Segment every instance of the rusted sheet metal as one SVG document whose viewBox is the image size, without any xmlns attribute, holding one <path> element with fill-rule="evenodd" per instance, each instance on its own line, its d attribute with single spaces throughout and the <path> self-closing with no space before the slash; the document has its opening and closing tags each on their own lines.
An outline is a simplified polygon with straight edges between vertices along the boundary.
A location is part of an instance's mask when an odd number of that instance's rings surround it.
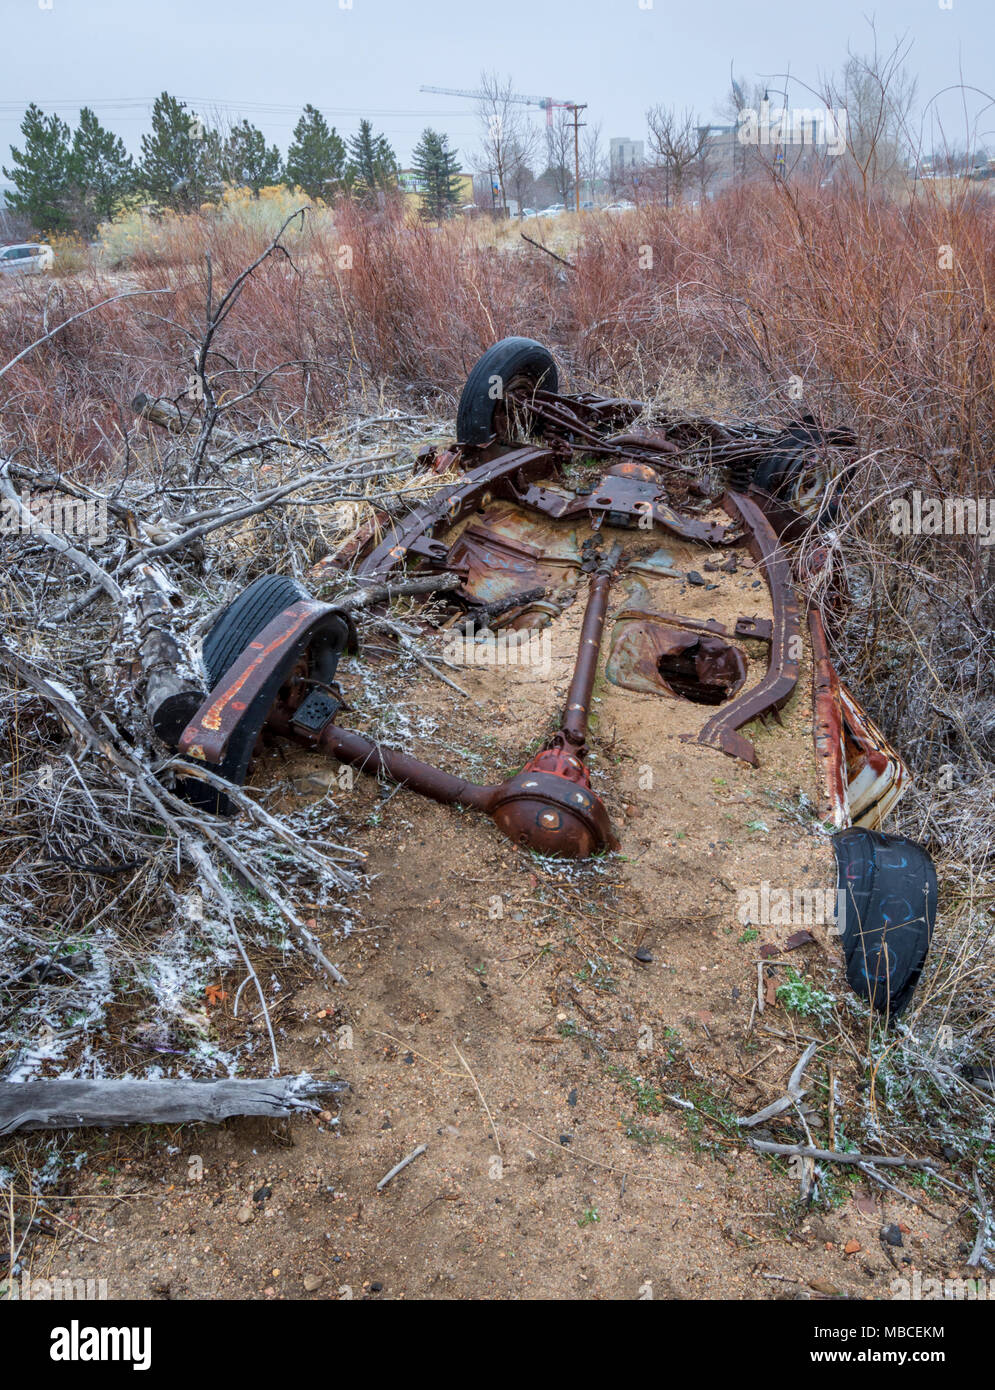
<svg viewBox="0 0 995 1390">
<path fill-rule="evenodd" d="M 817 768 L 820 772 L 828 817 L 836 830 L 845 828 L 851 824 L 848 800 L 846 771 L 838 676 L 829 656 L 823 621 L 819 611 L 814 605 L 809 607 L 808 622 L 813 654 L 813 673 L 814 737 Z"/>
<path fill-rule="evenodd" d="M 797 682 L 801 639 L 798 607 L 793 588 L 790 563 L 780 547 L 776 535 L 756 502 L 741 494 L 729 491 L 722 500 L 730 516 L 743 522 L 747 529 L 747 544 L 755 560 L 763 566 L 773 605 L 773 630 L 768 671 L 758 685 L 744 693 L 709 719 L 697 736 L 683 736 L 684 740 L 715 748 L 754 766 L 759 764 L 753 744 L 736 731 L 763 713 L 779 708 L 789 698 Z"/>
<path fill-rule="evenodd" d="M 735 646 L 704 630 L 706 624 L 698 624 L 698 631 L 670 625 L 648 617 L 630 616 L 629 620 L 616 623 L 605 677 L 621 687 L 646 693 L 664 692 L 705 704 L 717 704 L 735 694 L 745 682 L 747 669 L 745 657 Z"/>
<path fill-rule="evenodd" d="M 908 779 L 908 768 L 867 713 L 839 679 L 829 654 L 821 612 L 812 604 L 807 615 L 813 653 L 814 736 L 817 764 L 821 772 L 828 816 L 836 830 L 854 825 L 876 830 L 904 792 Z"/>
<path fill-rule="evenodd" d="M 572 498 L 546 487 L 532 485 L 521 498 L 522 505 L 557 519 L 568 519 L 588 515 L 597 524 L 603 521 L 612 526 L 623 528 L 645 527 L 647 519 L 681 537 L 714 545 L 730 544 L 741 538 L 738 528 L 704 522 L 677 512 L 666 500 L 666 494 L 658 481 L 652 483 L 624 474 L 608 472 L 588 492 L 575 494 Z"/>
<path fill-rule="evenodd" d="M 908 778 L 908 770 L 904 762 L 887 741 L 879 729 L 845 686 L 840 683 L 840 698 L 845 744 L 850 815 L 854 825 L 870 829 L 877 829 L 905 791 Z"/>
<path fill-rule="evenodd" d="M 515 504 L 497 503 L 477 522 L 467 526 L 448 551 L 447 568 L 463 575 L 462 592 L 488 605 L 539 588 L 552 592 L 576 581 L 581 561 L 575 533 L 564 534 L 545 523 L 525 514 Z"/>
<path fill-rule="evenodd" d="M 717 545 L 730 544 L 739 538 L 738 529 L 700 521 L 682 515 L 670 507 L 660 486 L 625 476 L 607 474 L 590 494 L 580 495 L 536 485 L 535 480 L 554 469 L 561 457 L 553 450 L 525 446 L 487 461 L 465 474 L 457 484 L 442 488 L 401 526 L 394 528 L 358 566 L 359 575 L 382 578 L 411 556 L 442 567 L 448 560 L 446 544 L 434 538 L 437 527 L 452 525 L 480 505 L 481 496 L 507 497 L 524 508 L 557 519 L 586 516 L 607 520 L 610 525 L 637 526 L 650 514 L 655 523 L 683 537 Z"/>
<path fill-rule="evenodd" d="M 447 560 L 448 547 L 443 543 L 434 541 L 434 531 L 441 523 L 450 526 L 477 507 L 490 487 L 495 496 L 506 495 L 502 489 L 516 479 L 523 489 L 531 479 L 538 477 L 555 466 L 557 456 L 552 450 L 530 446 L 513 450 L 486 461 L 466 473 L 458 484 L 442 487 L 402 525 L 393 529 L 356 569 L 360 576 L 383 578 L 404 562 L 409 552 L 440 566 Z"/>
</svg>

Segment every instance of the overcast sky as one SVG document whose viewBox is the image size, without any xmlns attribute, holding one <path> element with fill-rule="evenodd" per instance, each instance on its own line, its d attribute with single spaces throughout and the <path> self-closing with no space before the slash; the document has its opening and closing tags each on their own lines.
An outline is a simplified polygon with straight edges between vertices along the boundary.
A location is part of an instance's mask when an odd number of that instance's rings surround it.
<svg viewBox="0 0 995 1390">
<path fill-rule="evenodd" d="M 908 65 L 919 79 L 920 106 L 945 87 L 962 82 L 995 91 L 995 0 L 679 0 L 350 0 L 240 0 L 0 0 L 0 47 L 4 80 L 0 89 L 0 165 L 7 163 L 25 106 L 30 100 L 74 123 L 81 104 L 89 104 L 137 155 L 151 100 L 165 88 L 209 120 L 213 109 L 255 121 L 284 152 L 301 105 L 311 101 L 347 136 L 365 114 L 386 133 L 404 164 L 425 125 L 445 130 L 465 161 L 478 142 L 475 112 L 470 100 L 419 93 L 420 84 L 474 89 L 484 67 L 512 77 L 518 92 L 589 103 L 585 119 L 601 124 L 603 136 L 643 137 L 646 107 L 658 103 L 692 108 L 705 120 L 715 119 L 733 62 L 737 76 L 779 87 L 786 71 L 812 86 L 842 65 L 849 45 L 862 52 L 872 46 L 867 17 L 873 15 L 883 49 L 903 34 L 913 42 Z M 940 108 L 950 144 L 967 144 L 959 98 L 945 97 Z M 995 146 L 994 106 L 977 120 L 978 143 Z M 789 102 L 807 106 L 812 100 L 797 86 Z M 972 113 L 980 112 L 986 99 L 971 95 Z"/>
</svg>

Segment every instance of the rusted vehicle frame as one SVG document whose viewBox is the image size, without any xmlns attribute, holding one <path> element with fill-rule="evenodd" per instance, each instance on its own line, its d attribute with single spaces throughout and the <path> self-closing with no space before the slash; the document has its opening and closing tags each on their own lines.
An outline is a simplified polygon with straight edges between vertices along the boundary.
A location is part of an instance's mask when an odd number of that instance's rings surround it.
<svg viewBox="0 0 995 1390">
<path fill-rule="evenodd" d="M 248 646 L 215 686 L 180 737 L 179 751 L 192 759 L 216 765 L 231 781 L 242 782 L 258 735 L 266 729 L 323 752 L 372 775 L 384 775 L 432 799 L 482 810 L 516 843 L 544 853 L 580 858 L 619 845 L 605 808 L 592 789 L 584 760 L 591 697 L 602 643 L 611 579 L 620 556 L 619 546 L 596 563 L 581 629 L 578 654 L 559 730 L 517 775 L 498 785 L 480 786 L 334 725 L 339 701 L 309 679 L 307 649 L 324 625 L 343 618 L 332 606 L 305 599 L 278 614 Z"/>
<path fill-rule="evenodd" d="M 562 451 L 531 446 L 505 452 L 470 469 L 459 483 L 441 488 L 399 527 L 395 527 L 356 568 L 362 577 L 382 579 L 408 558 L 440 566 L 446 562 L 447 547 L 432 534 L 440 525 L 451 526 L 477 508 L 482 493 L 512 500 L 522 507 L 557 519 L 584 515 L 611 519 L 624 516 L 633 526 L 650 513 L 655 523 L 684 537 L 718 545 L 731 543 L 739 538 L 738 528 L 712 525 L 678 513 L 665 502 L 661 489 L 635 479 L 608 475 L 600 481 L 605 487 L 572 501 L 533 482 L 562 462 Z"/>
<path fill-rule="evenodd" d="M 661 428 L 630 426 L 646 410 L 642 402 L 587 394 L 569 397 L 539 390 L 508 395 L 549 433 L 548 444 L 460 446 L 444 455 L 448 463 L 462 460 L 472 465 L 457 483 L 444 486 L 375 545 L 355 569 L 360 578 L 382 580 L 406 563 L 437 568 L 453 563 L 449 547 L 439 534 L 494 497 L 557 521 L 587 516 L 596 529 L 603 521 L 616 528 L 652 522 L 682 537 L 714 545 L 731 544 L 743 538 L 763 572 L 772 598 L 773 620 L 738 619 L 734 636 L 760 638 L 769 645 L 768 671 L 758 685 L 732 699 L 688 739 L 757 766 L 756 749 L 738 730 L 751 721 L 781 707 L 797 685 L 800 628 L 790 563 L 778 542 L 804 521 L 764 494 L 727 491 L 721 500 L 734 525 L 723 527 L 674 510 L 657 472 L 661 467 L 692 476 L 697 467 L 678 461 L 689 449 L 675 445 Z M 493 814 L 499 787 L 480 787 L 334 725 L 338 702 L 326 696 L 301 696 L 300 678 L 313 635 L 335 610 L 306 600 L 279 614 L 220 681 L 183 734 L 179 748 L 189 756 L 215 762 L 240 781 L 259 727 L 259 708 L 268 702 L 266 726 L 376 775 L 387 775 L 434 799 L 474 807 Z M 844 703 L 855 704 L 841 686 L 825 651 L 824 633 L 814 628 L 816 748 L 834 819 L 845 824 L 847 779 Z M 608 578 L 597 573 L 592 584 L 570 697 L 556 745 L 537 755 L 556 758 L 573 749 L 582 758 L 589 692 L 602 642 Z M 858 706 L 849 732 L 859 742 L 867 768 L 881 772 L 880 799 L 890 806 L 900 792 L 903 767 L 875 728 L 862 725 Z M 540 482 L 575 452 L 621 460 L 595 483 L 569 496 Z M 709 453 L 736 458 L 771 442 L 761 432 L 751 441 L 714 426 L 719 436 L 705 440 Z M 654 615 L 666 625 L 726 636 L 723 625 L 674 616 Z M 295 704 L 275 700 L 274 693 L 293 676 L 296 682 Z M 606 844 L 612 835 L 602 828 L 588 838 Z M 574 774 L 558 764 L 557 776 Z M 232 738 L 243 736 L 233 755 Z"/>
<path fill-rule="evenodd" d="M 798 606 L 793 587 L 791 565 L 766 517 L 756 501 L 741 494 L 729 491 L 722 500 L 729 515 L 743 522 L 747 528 L 747 544 L 753 558 L 763 567 L 773 606 L 773 622 L 768 671 L 759 684 L 736 698 L 707 721 L 697 736 L 685 735 L 684 740 L 715 748 L 754 766 L 759 764 L 754 746 L 736 731 L 746 723 L 781 706 L 793 692 L 798 679 L 798 655 L 801 648 Z"/>
</svg>

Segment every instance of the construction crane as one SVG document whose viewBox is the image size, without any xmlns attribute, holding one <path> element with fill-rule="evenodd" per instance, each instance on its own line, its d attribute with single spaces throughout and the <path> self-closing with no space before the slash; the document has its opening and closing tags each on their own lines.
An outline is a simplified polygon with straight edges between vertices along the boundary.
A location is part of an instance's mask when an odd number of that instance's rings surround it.
<svg viewBox="0 0 995 1390">
<path fill-rule="evenodd" d="M 552 125 L 554 108 L 569 108 L 575 104 L 570 101 L 512 93 L 498 93 L 495 98 L 499 101 L 506 101 L 538 107 L 546 112 L 547 125 Z M 479 90 L 455 89 L 423 85 L 418 89 L 424 93 L 458 96 L 477 100 L 486 98 L 489 94 Z"/>
</svg>

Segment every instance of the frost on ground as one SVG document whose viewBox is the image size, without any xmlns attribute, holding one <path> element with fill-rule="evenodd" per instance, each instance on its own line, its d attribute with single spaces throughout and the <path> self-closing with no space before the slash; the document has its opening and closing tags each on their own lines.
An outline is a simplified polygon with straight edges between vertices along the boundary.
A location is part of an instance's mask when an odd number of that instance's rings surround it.
<svg viewBox="0 0 995 1390">
<path fill-rule="evenodd" d="M 171 616 L 186 676 L 204 684 L 198 644 L 220 609 L 261 573 L 294 573 L 298 579 L 375 515 L 370 502 L 386 497 L 407 508 L 439 485 L 416 473 L 409 442 L 438 432 L 438 421 L 386 414 L 367 435 L 358 459 L 353 425 L 319 440 L 250 447 L 213 475 L 204 491 L 186 485 L 183 447 L 171 445 L 164 458 L 151 446 L 144 463 L 115 485 L 106 539 L 75 542 L 87 564 L 53 550 L 42 533 L 0 537 L 12 597 L 0 649 L 5 676 L 0 694 L 0 786 L 5 822 L 0 881 L 0 1077 L 13 1082 L 50 1078 L 262 1076 L 280 1069 L 278 1034 L 268 1017 L 289 978 L 317 969 L 354 923 L 350 898 L 363 888 L 362 856 L 352 849 L 333 785 L 318 803 L 274 809 L 274 788 L 248 789 L 237 816 L 208 817 L 176 797 L 169 750 L 157 742 L 142 703 L 140 588 L 112 578 L 139 555 L 208 524 L 208 531 L 155 556 L 158 588 L 171 595 Z M 359 715 L 391 743 L 432 736 L 438 729 L 358 659 Z M 219 1030 L 213 1011 L 224 996 L 219 979 L 239 979 L 230 1020 Z M 35 1181 L 51 1180 L 60 1165 L 40 1158 Z M 98 566 L 122 597 L 92 586 Z M 347 573 L 323 582 L 322 597 L 350 582 Z M 414 665 L 407 653 L 395 665 L 402 685 Z"/>
</svg>

